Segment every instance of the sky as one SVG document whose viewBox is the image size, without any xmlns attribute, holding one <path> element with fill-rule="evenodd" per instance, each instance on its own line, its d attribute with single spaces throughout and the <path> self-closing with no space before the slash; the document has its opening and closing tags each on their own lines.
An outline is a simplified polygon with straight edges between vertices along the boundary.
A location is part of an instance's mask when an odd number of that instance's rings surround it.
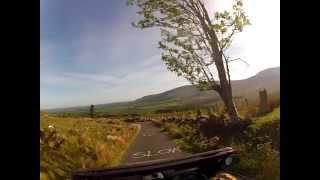
<svg viewBox="0 0 320 180">
<path fill-rule="evenodd" d="M 158 41 L 161 35 L 157 29 L 140 30 L 132 27 L 130 23 L 138 19 L 135 8 L 126 6 L 126 0 L 40 0 L 40 35 L 41 39 L 40 54 L 40 108 L 45 109 L 63 107 L 80 106 L 92 104 L 100 104 L 113 102 L 134 100 L 143 96 L 162 92 L 190 83 L 181 77 L 177 77 L 173 72 L 168 71 L 160 56 L 161 52 L 158 48 Z M 267 68 L 280 66 L 280 5 L 279 0 L 258 1 L 254 0 L 244 0 L 244 6 L 252 24 L 236 37 L 232 46 L 227 53 L 234 57 L 239 57 L 248 62 L 249 66 L 241 62 L 237 62 L 231 65 L 231 78 L 235 80 L 247 78 Z M 231 0 L 208 0 L 206 5 L 209 12 L 231 8 Z"/>
</svg>

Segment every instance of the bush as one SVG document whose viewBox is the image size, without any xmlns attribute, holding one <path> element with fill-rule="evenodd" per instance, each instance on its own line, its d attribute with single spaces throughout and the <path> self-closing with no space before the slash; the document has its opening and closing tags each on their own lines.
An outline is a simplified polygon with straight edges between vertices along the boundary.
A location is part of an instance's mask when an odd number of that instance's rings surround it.
<svg viewBox="0 0 320 180">
<path fill-rule="evenodd" d="M 176 124 L 172 123 L 165 123 L 163 130 L 169 133 L 170 137 L 174 139 L 173 142 L 181 149 L 187 152 L 195 153 L 202 152 L 215 149 L 217 148 L 219 143 L 218 143 L 220 139 L 216 136 L 214 137 L 208 138 L 199 133 L 198 129 L 195 125 L 191 123 L 187 124 L 187 123 L 177 126 Z"/>
<path fill-rule="evenodd" d="M 260 144 L 258 149 L 256 150 L 252 150 L 255 149 L 251 147 L 246 145 L 234 145 L 234 148 L 238 151 L 240 158 L 240 162 L 231 166 L 231 169 L 236 172 L 241 174 L 245 174 L 249 176 L 255 177 L 258 180 L 275 180 L 280 179 L 280 161 L 279 152 L 273 149 L 270 143 L 263 143 L 265 144 Z"/>
<path fill-rule="evenodd" d="M 231 166 L 232 170 L 241 174 L 254 177 L 255 179 L 262 180 L 274 180 L 279 179 L 280 169 L 280 157 L 279 152 L 280 142 L 279 144 L 280 136 L 280 107 L 274 109 L 271 113 L 261 117 L 244 119 L 237 123 L 227 123 L 226 119 L 221 116 L 217 118 L 223 119 L 224 125 L 220 132 L 213 130 L 210 126 L 216 124 L 213 122 L 209 122 L 210 120 L 205 121 L 204 127 L 208 127 L 209 131 L 213 132 L 210 137 L 204 137 L 200 132 L 201 123 L 199 127 L 196 122 L 182 123 L 178 125 L 173 122 L 163 124 L 163 130 L 168 132 L 174 138 L 173 142 L 182 150 L 193 153 L 197 153 L 219 148 L 225 146 L 230 146 L 238 151 L 240 158 L 240 162 Z"/>
<path fill-rule="evenodd" d="M 270 113 L 265 116 L 261 117 L 255 119 L 253 124 L 249 127 L 248 135 L 251 136 L 248 138 L 252 139 L 256 137 L 265 137 L 265 139 L 269 139 L 271 142 L 272 147 L 278 150 L 280 149 L 280 108 L 276 108 Z"/>
<path fill-rule="evenodd" d="M 174 139 L 178 139 L 183 137 L 183 133 L 182 133 L 180 128 L 178 128 L 178 126 L 176 124 L 172 123 L 165 123 L 164 125 L 164 129 L 162 130 L 169 132 L 169 135 Z"/>
<path fill-rule="evenodd" d="M 240 163 L 235 165 L 232 167 L 236 172 L 253 176 L 259 180 L 279 179 L 280 169 L 280 156 L 279 152 L 280 144 L 280 108 L 276 108 L 274 111 L 262 117 L 256 118 L 246 131 L 246 133 L 238 138 L 238 142 L 232 145 L 239 153 L 240 159 Z"/>
</svg>

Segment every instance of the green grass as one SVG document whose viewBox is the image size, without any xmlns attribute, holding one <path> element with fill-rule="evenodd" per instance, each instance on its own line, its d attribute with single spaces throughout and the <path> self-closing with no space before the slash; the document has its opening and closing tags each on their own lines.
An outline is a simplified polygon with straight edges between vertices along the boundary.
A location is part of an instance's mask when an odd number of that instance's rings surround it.
<svg viewBox="0 0 320 180">
<path fill-rule="evenodd" d="M 228 145 L 236 149 L 240 158 L 240 163 L 234 163 L 231 168 L 233 172 L 235 172 L 253 177 L 258 180 L 263 180 L 280 179 L 280 165 L 279 142 L 280 107 L 277 107 L 271 112 L 263 116 L 252 118 L 252 124 L 247 129 L 246 135 L 234 137 L 237 140 Z M 220 145 L 219 139 L 208 139 L 203 137 L 199 137 L 193 132 L 196 128 L 185 123 L 181 125 L 167 122 L 166 123 L 162 123 L 155 121 L 158 125 L 162 127 L 163 131 L 167 132 L 171 137 L 173 142 L 181 149 L 192 153 L 201 152 L 205 150 L 215 148 Z M 265 139 L 266 136 L 270 138 Z M 193 117 L 194 113 L 192 113 Z"/>
<path fill-rule="evenodd" d="M 253 123 L 250 127 L 250 128 L 255 129 L 259 129 L 263 126 L 267 124 L 275 123 L 280 122 L 280 107 L 279 107 L 277 108 L 276 108 L 271 112 L 264 116 L 254 118 Z"/>
<path fill-rule="evenodd" d="M 280 155 L 279 151 L 280 141 L 279 137 L 280 115 L 280 107 L 277 107 L 271 112 L 263 116 L 254 118 L 252 123 L 249 127 L 249 138 L 246 143 L 238 144 L 233 144 L 233 147 L 238 151 L 240 158 L 240 162 L 233 165 L 232 170 L 239 173 L 245 173 L 256 178 L 258 180 L 280 179 Z M 268 138 L 264 138 L 267 136 Z"/>
<path fill-rule="evenodd" d="M 95 119 L 87 118 L 68 118 L 54 117 L 43 114 L 41 116 L 40 126 L 42 131 L 42 137 L 40 140 L 40 172 L 41 180 L 52 179 L 70 179 L 70 172 L 77 169 L 83 169 L 100 168 L 114 166 L 119 164 L 123 155 L 133 140 L 138 132 L 138 127 L 134 125 L 130 125 L 120 120 Z"/>
</svg>

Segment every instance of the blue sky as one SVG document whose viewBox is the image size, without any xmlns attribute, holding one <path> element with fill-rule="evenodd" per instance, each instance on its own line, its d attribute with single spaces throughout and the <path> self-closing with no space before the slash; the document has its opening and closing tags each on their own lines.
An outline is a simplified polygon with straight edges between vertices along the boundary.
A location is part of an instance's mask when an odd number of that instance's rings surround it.
<svg viewBox="0 0 320 180">
<path fill-rule="evenodd" d="M 138 18 L 135 12 L 135 8 L 126 6 L 125 0 L 41 0 L 40 19 L 41 34 L 40 77 L 40 100 L 41 108 L 52 108 L 104 103 L 119 101 L 133 100 L 142 96 L 162 92 L 188 83 L 185 79 L 179 78 L 173 73 L 168 71 L 160 58 L 160 52 L 158 48 L 159 32 L 155 29 L 141 31 L 132 27 L 130 23 Z M 263 69 L 280 65 L 278 33 L 279 29 L 278 4 L 277 0 L 272 0 L 258 4 L 253 0 L 247 0 L 248 14 L 254 17 L 251 21 L 253 25 L 237 39 L 229 52 L 245 59 L 251 64 L 248 68 L 242 65 L 234 65 L 233 79 L 242 79 L 253 75 Z M 213 0 L 207 5 L 211 9 L 229 7 L 227 0 Z M 267 18 L 267 10 L 262 11 L 268 5 L 276 11 Z M 210 3 L 215 4 L 214 8 Z"/>
</svg>

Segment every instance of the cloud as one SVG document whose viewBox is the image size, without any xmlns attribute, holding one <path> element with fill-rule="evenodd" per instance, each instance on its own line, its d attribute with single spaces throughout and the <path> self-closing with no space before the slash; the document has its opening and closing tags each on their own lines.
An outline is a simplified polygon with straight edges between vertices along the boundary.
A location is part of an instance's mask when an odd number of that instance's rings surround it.
<svg viewBox="0 0 320 180">
<path fill-rule="evenodd" d="M 134 8 L 127 7 L 122 13 L 109 19 L 100 17 L 104 13 L 98 12 L 100 21 L 83 21 L 78 17 L 76 22 L 82 22 L 74 27 L 68 22 L 68 27 L 60 26 L 55 28 L 55 24 L 60 25 L 64 23 L 63 18 L 70 11 L 64 11 L 63 17 L 56 13 L 57 18 L 49 18 L 56 20 L 47 26 L 45 36 L 41 40 L 41 76 L 40 80 L 41 92 L 41 106 L 50 107 L 57 107 L 92 104 L 132 100 L 142 96 L 162 92 L 182 85 L 189 84 L 185 79 L 178 77 L 173 73 L 168 71 L 160 57 L 160 51 L 157 47 L 160 33 L 154 29 L 142 30 L 131 27 L 130 23 L 137 19 Z M 228 52 L 234 58 L 240 57 L 250 64 L 249 68 L 240 62 L 232 63 L 232 79 L 242 79 L 253 75 L 263 69 L 280 65 L 280 38 L 279 4 L 278 0 L 263 1 L 247 0 L 243 2 L 253 25 L 235 38 L 234 44 Z M 211 12 L 216 9 L 222 9 L 230 6 L 231 0 L 208 0 Z M 41 4 L 41 10 L 46 8 L 47 4 Z M 117 12 L 110 11 L 108 15 L 112 15 Z M 68 31 L 64 36 L 58 33 Z M 55 17 L 53 10 L 49 14 Z M 62 7 L 61 4 L 54 7 Z M 46 22 L 46 18 L 40 22 Z M 92 18 L 96 17 L 91 14 Z M 66 41 L 64 37 L 68 37 Z"/>
<path fill-rule="evenodd" d="M 144 62 L 144 60 L 156 54 L 160 54 L 160 50 L 158 48 L 159 33 L 156 29 L 143 30 L 137 29 L 131 26 L 131 22 L 136 19 L 135 12 L 128 7 L 129 12 L 123 13 L 118 17 L 112 21 L 112 24 L 91 24 L 82 28 L 80 38 L 73 45 L 77 47 L 75 51 L 74 56 L 71 60 L 73 62 L 74 66 L 92 72 L 103 72 L 108 71 L 111 73 L 123 76 L 133 70 L 136 70 L 140 64 Z M 87 64 L 84 68 L 83 64 Z"/>
<path fill-rule="evenodd" d="M 109 102 L 133 100 L 142 96 L 157 93 L 171 89 L 181 85 L 185 85 L 189 83 L 185 80 L 177 77 L 174 73 L 168 72 L 163 64 L 158 64 L 146 63 L 142 66 L 141 70 L 130 73 L 123 77 L 111 76 L 107 74 L 73 73 L 66 73 L 59 75 L 41 78 L 42 85 L 53 86 L 59 89 L 62 89 L 68 87 L 69 91 L 65 89 L 60 95 L 62 97 L 57 96 L 55 100 L 50 102 L 53 103 L 50 107 L 72 106 L 76 104 L 79 105 L 86 105 L 92 103 L 96 104 Z M 157 55 L 147 59 L 142 62 L 151 62 L 156 60 Z M 42 98 L 46 98 L 44 93 Z"/>
</svg>

